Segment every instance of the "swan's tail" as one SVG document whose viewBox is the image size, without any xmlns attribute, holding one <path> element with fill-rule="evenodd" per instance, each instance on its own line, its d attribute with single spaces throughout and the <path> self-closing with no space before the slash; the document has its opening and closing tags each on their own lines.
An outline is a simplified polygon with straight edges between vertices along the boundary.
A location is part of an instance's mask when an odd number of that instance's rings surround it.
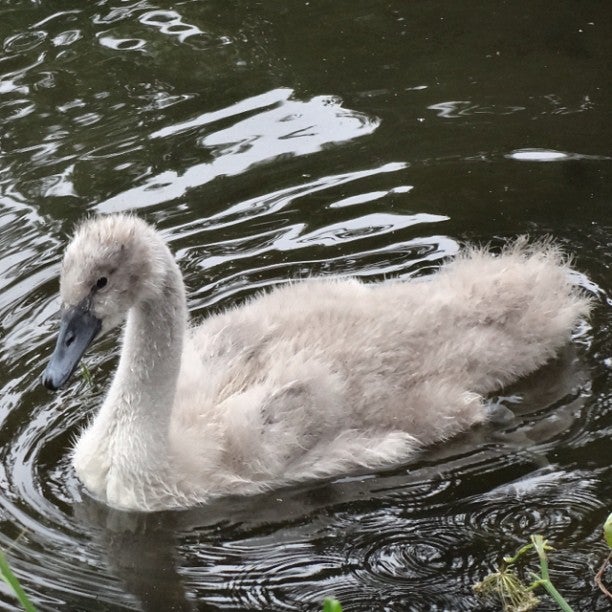
<svg viewBox="0 0 612 612">
<path fill-rule="evenodd" d="M 557 246 L 548 240 L 532 243 L 521 237 L 505 247 L 499 255 L 494 255 L 482 248 L 471 247 L 443 269 L 444 283 L 452 284 L 453 293 L 464 297 L 466 313 L 459 304 L 455 327 L 464 328 L 462 337 L 466 337 L 466 358 L 474 372 L 491 372 L 488 376 L 478 379 L 477 393 L 487 393 L 538 368 L 555 355 L 568 340 L 579 320 L 589 314 L 592 302 L 573 281 L 569 261 Z"/>
</svg>

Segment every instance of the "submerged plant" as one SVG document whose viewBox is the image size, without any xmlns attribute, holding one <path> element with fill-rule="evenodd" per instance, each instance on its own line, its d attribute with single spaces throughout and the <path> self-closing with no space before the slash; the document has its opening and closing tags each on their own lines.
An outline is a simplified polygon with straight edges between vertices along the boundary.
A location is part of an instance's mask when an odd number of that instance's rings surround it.
<svg viewBox="0 0 612 612">
<path fill-rule="evenodd" d="M 92 376 L 91 372 L 87 366 L 83 361 L 81 364 L 80 370 L 82 378 L 83 378 L 88 385 L 89 387 L 93 388 L 94 386 L 93 376 Z"/>
<path fill-rule="evenodd" d="M 473 587 L 476 594 L 488 597 L 496 597 L 501 601 L 504 612 L 526 612 L 535 608 L 539 602 L 533 591 L 539 587 L 543 587 L 563 612 L 573 612 L 572 609 L 551 582 L 548 567 L 548 560 L 546 552 L 553 549 L 541 535 L 531 535 L 531 542 L 521 547 L 513 557 L 503 557 L 502 562 L 497 571 L 489 575 Z M 527 584 L 519 577 L 516 571 L 516 564 L 524 555 L 533 550 L 537 553 L 540 564 L 540 573 L 528 572 L 531 582 Z"/>
<path fill-rule="evenodd" d="M 36 609 L 30 601 L 15 575 L 13 573 L 3 552 L 0 551 L 0 575 L 5 582 L 6 582 L 13 592 L 15 596 L 21 604 L 26 612 L 36 612 Z"/>
</svg>

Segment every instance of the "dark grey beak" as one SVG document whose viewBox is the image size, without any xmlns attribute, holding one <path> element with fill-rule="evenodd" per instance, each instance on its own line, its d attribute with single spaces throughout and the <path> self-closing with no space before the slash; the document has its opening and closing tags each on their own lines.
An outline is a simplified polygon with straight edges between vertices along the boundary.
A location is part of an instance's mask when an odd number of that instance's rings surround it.
<svg viewBox="0 0 612 612">
<path fill-rule="evenodd" d="M 65 385 L 76 368 L 83 354 L 101 329 L 101 321 L 80 305 L 66 310 L 62 316 L 56 346 L 48 364 L 42 376 L 42 385 L 51 390 L 56 390 Z"/>
</svg>

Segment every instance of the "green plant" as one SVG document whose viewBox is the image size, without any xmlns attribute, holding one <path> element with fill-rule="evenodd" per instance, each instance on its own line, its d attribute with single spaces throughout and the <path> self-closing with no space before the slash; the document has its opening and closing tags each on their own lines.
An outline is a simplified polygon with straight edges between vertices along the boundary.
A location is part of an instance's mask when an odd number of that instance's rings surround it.
<svg viewBox="0 0 612 612">
<path fill-rule="evenodd" d="M 23 607 L 26 612 L 36 612 L 36 609 L 30 601 L 18 580 L 13 573 L 4 554 L 0 550 L 0 575 L 5 582 L 9 585 L 16 597 Z"/>
<path fill-rule="evenodd" d="M 612 594 L 606 587 L 603 582 L 603 577 L 606 570 L 612 559 L 612 551 L 611 551 L 596 574 L 595 581 L 600 590 L 612 600 Z M 612 549 L 612 513 L 610 513 L 604 525 L 604 538 L 610 548 Z"/>
<path fill-rule="evenodd" d="M 339 601 L 331 597 L 326 597 L 323 603 L 323 612 L 342 612 L 342 607 Z"/>
<path fill-rule="evenodd" d="M 603 532 L 604 530 L 604 538 L 611 549 L 612 549 L 612 513 L 610 513 L 604 525 Z"/>
<path fill-rule="evenodd" d="M 83 378 L 89 387 L 93 388 L 94 386 L 93 376 L 92 376 L 91 372 L 87 366 L 83 361 L 81 365 L 80 371 Z"/>
<path fill-rule="evenodd" d="M 531 542 L 521 547 L 513 557 L 504 557 L 498 571 L 491 574 L 474 586 L 474 590 L 477 594 L 490 597 L 495 596 L 500 599 L 505 612 L 524 612 L 534 609 L 539 602 L 533 591 L 539 587 L 543 587 L 563 612 L 573 612 L 569 605 L 553 585 L 549 576 L 547 551 L 553 550 L 541 535 L 531 535 Z M 540 565 L 540 573 L 528 572 L 532 582 L 526 585 L 516 573 L 516 565 L 524 555 L 532 550 L 536 551 Z"/>
</svg>

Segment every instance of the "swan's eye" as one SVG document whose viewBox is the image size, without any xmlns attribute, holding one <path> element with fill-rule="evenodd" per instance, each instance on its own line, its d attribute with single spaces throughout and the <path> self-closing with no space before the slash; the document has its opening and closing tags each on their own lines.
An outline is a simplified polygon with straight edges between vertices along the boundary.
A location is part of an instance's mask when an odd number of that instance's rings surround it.
<svg viewBox="0 0 612 612">
<path fill-rule="evenodd" d="M 97 289 L 101 289 L 105 287 L 107 285 L 108 279 L 105 277 L 100 277 L 97 281 L 96 283 L 96 287 Z"/>
</svg>

